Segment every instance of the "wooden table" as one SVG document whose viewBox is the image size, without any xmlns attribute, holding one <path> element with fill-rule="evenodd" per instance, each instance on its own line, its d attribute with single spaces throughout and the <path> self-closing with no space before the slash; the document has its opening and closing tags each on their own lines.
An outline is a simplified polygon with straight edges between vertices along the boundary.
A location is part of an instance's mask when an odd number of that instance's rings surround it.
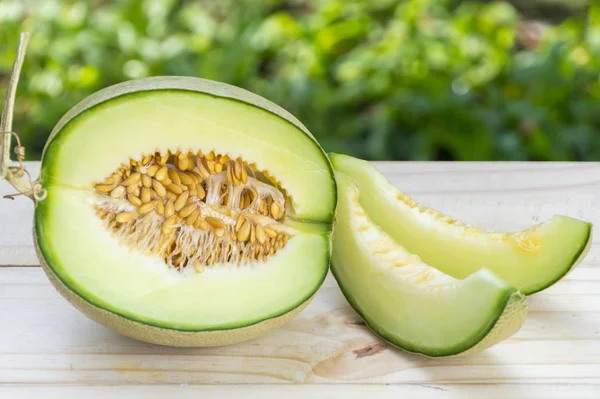
<svg viewBox="0 0 600 399">
<path fill-rule="evenodd" d="M 437 360 L 409 354 L 389 347 L 371 333 L 345 301 L 333 278 L 329 277 L 312 303 L 292 322 L 260 339 L 229 347 L 201 349 L 168 348 L 134 341 L 118 335 L 87 319 L 54 291 L 39 266 L 32 247 L 31 231 L 33 206 L 25 197 L 0 202 L 0 398 L 29 397 L 36 394 L 44 398 L 106 398 L 121 393 L 123 397 L 161 398 L 173 395 L 192 397 L 262 398 L 266 397 L 305 398 L 335 397 L 354 398 L 564 398 L 569 397 L 600 398 L 600 246 L 596 240 L 584 262 L 566 278 L 551 288 L 530 298 L 528 319 L 523 328 L 510 339 L 477 355 Z M 520 229 L 545 220 L 556 213 L 582 218 L 600 225 L 600 164 L 513 163 L 376 163 L 378 167 L 397 185 L 420 201 L 470 223 L 493 229 Z M 0 195 L 12 192 L 7 182 L 0 182 Z M 39 163 L 28 163 L 33 175 L 38 176 Z"/>
</svg>

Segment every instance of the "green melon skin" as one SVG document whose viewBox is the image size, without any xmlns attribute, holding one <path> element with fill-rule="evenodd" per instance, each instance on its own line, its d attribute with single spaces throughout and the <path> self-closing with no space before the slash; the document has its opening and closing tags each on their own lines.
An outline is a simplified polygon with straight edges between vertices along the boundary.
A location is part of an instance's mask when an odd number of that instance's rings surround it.
<svg viewBox="0 0 600 399">
<path fill-rule="evenodd" d="M 44 150 L 40 181 L 47 191 L 47 197 L 35 205 L 34 236 L 40 261 L 53 284 L 62 295 L 90 318 L 120 333 L 143 341 L 172 346 L 214 346 L 234 343 L 257 337 L 288 321 L 307 305 L 324 280 L 330 260 L 332 224 L 336 202 L 336 187 L 330 161 L 309 131 L 289 113 L 263 98 L 233 86 L 202 79 L 182 77 L 157 77 L 122 83 L 100 91 L 83 101 L 66 114 L 54 129 Z M 275 177 L 293 200 L 283 224 L 295 230 L 286 247 L 264 262 L 238 268 L 225 265 L 209 268 L 203 273 L 182 274 L 171 270 L 159 259 L 121 245 L 95 214 L 93 206 L 95 199 L 94 185 L 130 158 L 166 149 L 213 151 L 244 159 Z"/>
<path fill-rule="evenodd" d="M 463 280 L 458 280 L 446 275 L 425 263 L 395 242 L 375 224 L 359 203 L 359 193 L 351 179 L 340 173 L 336 173 L 339 192 L 336 225 L 334 231 L 333 252 L 331 269 L 347 300 L 375 333 L 391 344 L 404 350 L 432 357 L 444 357 L 475 353 L 499 342 L 515 333 L 523 324 L 526 314 L 526 298 L 487 269 L 483 269 Z"/>
<path fill-rule="evenodd" d="M 529 295 L 540 291 L 556 283 L 582 260 L 591 246 L 592 238 L 592 224 L 584 221 L 565 216 L 558 215 L 547 221 L 522 232 L 511 233 L 507 240 L 504 233 L 484 231 L 453 220 L 434 210 L 429 209 L 415 202 L 395 187 L 374 167 L 369 162 L 339 154 L 330 154 L 334 169 L 350 177 L 360 190 L 360 204 L 379 227 L 410 252 L 418 255 L 428 264 L 455 278 L 465 278 L 483 267 L 488 268 L 510 285 Z M 532 243 L 515 239 L 523 236 L 533 237 Z"/>
</svg>

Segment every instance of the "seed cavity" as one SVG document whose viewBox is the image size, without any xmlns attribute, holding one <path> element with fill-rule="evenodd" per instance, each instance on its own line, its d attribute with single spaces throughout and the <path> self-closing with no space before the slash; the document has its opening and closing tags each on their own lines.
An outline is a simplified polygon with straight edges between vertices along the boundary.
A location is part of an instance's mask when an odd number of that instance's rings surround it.
<svg viewBox="0 0 600 399">
<path fill-rule="evenodd" d="M 97 197 L 95 206 L 97 215 L 122 243 L 142 252 L 160 256 L 166 264 L 180 271 L 187 267 L 199 273 L 216 264 L 244 265 L 266 260 L 284 248 L 291 236 L 290 230 L 281 223 L 285 217 L 287 200 L 284 191 L 266 171 L 259 171 L 254 164 L 250 164 L 239 158 L 235 159 L 226 154 L 173 151 L 166 151 L 131 159 L 95 186 Z"/>
</svg>

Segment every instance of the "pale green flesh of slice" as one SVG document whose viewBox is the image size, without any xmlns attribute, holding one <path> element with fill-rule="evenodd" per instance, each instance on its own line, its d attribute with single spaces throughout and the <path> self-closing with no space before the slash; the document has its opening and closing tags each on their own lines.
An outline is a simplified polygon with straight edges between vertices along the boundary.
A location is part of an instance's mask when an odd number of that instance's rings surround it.
<svg viewBox="0 0 600 399">
<path fill-rule="evenodd" d="M 459 223 L 450 224 L 447 218 L 436 212 L 425 212 L 397 197 L 405 196 L 368 162 L 342 155 L 334 154 L 330 157 L 335 169 L 349 176 L 360 188 L 360 202 L 373 221 L 395 240 L 412 253 L 419 255 L 423 261 L 456 278 L 464 278 L 483 267 L 491 270 L 509 284 L 526 294 L 531 294 L 547 287 L 565 275 L 576 262 L 591 239 L 591 224 L 580 220 L 564 216 L 558 216 L 527 231 L 532 233 L 537 247 L 531 247 L 509 237 L 519 237 L 516 232 L 506 239 L 506 235 L 474 229 Z"/>
<path fill-rule="evenodd" d="M 259 108 L 239 101 L 184 90 L 155 90 L 126 94 L 99 104 L 85 111 L 69 122 L 50 142 L 44 152 L 41 179 L 44 186 L 63 186 L 93 190 L 93 184 L 102 181 L 122 164 L 158 150 L 212 151 L 235 158 L 240 157 L 246 162 L 255 163 L 258 170 L 265 170 L 275 177 L 293 200 L 294 215 L 297 219 L 331 223 L 335 201 L 335 187 L 330 165 L 325 154 L 312 138 L 284 119 Z"/>
<path fill-rule="evenodd" d="M 346 297 L 374 331 L 395 345 L 407 350 L 433 356 L 446 356 L 460 353 L 476 345 L 483 339 L 504 311 L 509 297 L 519 294 L 487 270 L 481 270 L 464 280 L 456 280 L 420 262 L 400 267 L 393 265 L 396 261 L 410 255 L 405 249 L 398 245 L 371 221 L 359 205 L 357 192 L 347 177 L 338 173 L 338 197 L 337 220 L 334 231 L 332 270 Z M 420 281 L 418 272 L 432 273 L 433 277 L 431 281 Z"/>
<path fill-rule="evenodd" d="M 179 273 L 167 267 L 159 257 L 146 256 L 121 244 L 102 223 L 92 205 L 96 194 L 92 191 L 62 188 L 49 188 L 47 198 L 36 206 L 36 236 L 45 259 L 57 276 L 73 291 L 91 303 L 131 319 L 154 325 L 181 330 L 209 330 L 234 328 L 251 324 L 283 314 L 304 302 L 318 289 L 326 274 L 329 256 L 328 232 L 318 234 L 297 232 L 280 252 L 268 258 L 268 262 L 237 267 L 230 265 L 215 265 L 202 273 Z"/>
</svg>

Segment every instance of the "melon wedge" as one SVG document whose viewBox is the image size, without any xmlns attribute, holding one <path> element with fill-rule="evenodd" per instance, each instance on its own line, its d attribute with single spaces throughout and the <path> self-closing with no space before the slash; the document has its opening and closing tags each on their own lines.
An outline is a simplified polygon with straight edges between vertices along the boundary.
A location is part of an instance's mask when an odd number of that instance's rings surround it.
<svg viewBox="0 0 600 399">
<path fill-rule="evenodd" d="M 465 278 L 483 267 L 490 269 L 510 285 L 515 287 L 525 294 L 533 294 L 552 285 L 574 268 L 588 251 L 592 240 L 592 223 L 565 216 L 558 215 L 547 221 L 524 231 L 510 233 L 487 231 L 464 224 L 418 203 L 392 185 L 376 168 L 366 161 L 339 154 L 330 154 L 334 169 L 350 177 L 361 191 L 360 204 L 379 227 L 410 252 L 418 255 L 430 265 L 455 278 Z"/>
<path fill-rule="evenodd" d="M 432 357 L 452 356 L 480 351 L 514 334 L 523 324 L 526 314 L 526 298 L 487 269 L 482 269 L 463 280 L 457 280 L 424 263 L 421 259 L 396 243 L 374 223 L 359 203 L 359 192 L 351 179 L 341 173 L 336 173 L 339 193 L 331 269 L 346 298 L 374 332 L 393 345 L 408 351 Z"/>
</svg>

